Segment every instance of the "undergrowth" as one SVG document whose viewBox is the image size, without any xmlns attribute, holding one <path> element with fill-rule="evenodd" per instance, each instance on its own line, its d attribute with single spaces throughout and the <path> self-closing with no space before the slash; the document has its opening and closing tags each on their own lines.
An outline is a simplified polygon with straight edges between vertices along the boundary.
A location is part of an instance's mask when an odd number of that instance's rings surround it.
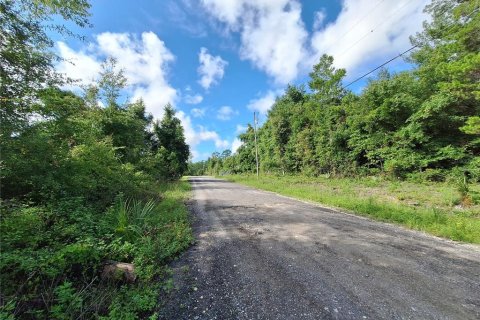
<svg viewBox="0 0 480 320">
<path fill-rule="evenodd" d="M 59 319 L 120 319 L 155 318 L 158 295 L 163 286 L 162 279 L 168 278 L 167 262 L 190 245 L 192 236 L 187 209 L 184 202 L 191 188 L 186 180 L 159 185 L 156 198 L 144 200 L 131 199 L 121 194 L 105 212 L 100 212 L 81 198 L 68 198 L 47 206 L 30 206 L 10 201 L 1 203 L 0 238 L 2 247 L 0 264 L 1 298 L 0 319 L 30 318 Z M 131 284 L 123 279 L 105 279 L 102 275 L 103 266 L 110 261 L 130 263 L 135 267 L 136 280 Z"/>
</svg>

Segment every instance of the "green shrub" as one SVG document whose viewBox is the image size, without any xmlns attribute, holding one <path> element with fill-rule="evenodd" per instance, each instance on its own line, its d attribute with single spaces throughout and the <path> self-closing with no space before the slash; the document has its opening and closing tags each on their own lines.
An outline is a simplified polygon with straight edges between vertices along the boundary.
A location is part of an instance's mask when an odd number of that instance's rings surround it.
<svg viewBox="0 0 480 320">
<path fill-rule="evenodd" d="M 55 302 L 52 306 L 50 310 L 50 316 L 55 319 L 69 319 L 76 318 L 76 315 L 81 314 L 82 306 L 84 302 L 82 297 L 76 290 L 71 282 L 65 281 L 54 289 L 55 297 Z"/>
<path fill-rule="evenodd" d="M 145 202 L 134 199 L 125 200 L 121 193 L 116 199 L 115 204 L 111 209 L 111 214 L 115 216 L 116 223 L 115 230 L 116 234 L 128 240 L 132 240 L 141 236 L 148 225 L 149 220 L 151 220 L 153 215 L 156 211 L 158 205 L 153 199 Z"/>
</svg>

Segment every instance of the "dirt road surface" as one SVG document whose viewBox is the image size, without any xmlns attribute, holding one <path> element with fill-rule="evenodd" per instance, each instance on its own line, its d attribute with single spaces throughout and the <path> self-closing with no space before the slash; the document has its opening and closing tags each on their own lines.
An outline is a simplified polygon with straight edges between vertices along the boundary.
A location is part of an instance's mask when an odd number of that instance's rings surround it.
<svg viewBox="0 0 480 320">
<path fill-rule="evenodd" d="M 192 211 L 197 242 L 173 264 L 175 289 L 160 301 L 164 304 L 160 319 L 480 319 L 480 246 L 456 243 L 399 227 L 344 213 L 209 177 L 193 177 L 191 181 L 193 188 Z"/>
</svg>

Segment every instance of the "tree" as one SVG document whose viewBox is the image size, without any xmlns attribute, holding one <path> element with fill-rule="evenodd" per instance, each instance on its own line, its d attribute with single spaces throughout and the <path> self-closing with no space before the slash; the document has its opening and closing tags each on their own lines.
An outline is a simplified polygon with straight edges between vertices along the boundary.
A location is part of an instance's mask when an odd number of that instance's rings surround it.
<svg viewBox="0 0 480 320">
<path fill-rule="evenodd" d="M 105 106 L 113 108 L 117 108 L 120 106 L 117 100 L 119 98 L 121 90 L 127 86 L 127 80 L 124 74 L 124 69 L 117 69 L 117 61 L 114 57 L 109 57 L 102 63 L 100 75 L 100 79 L 98 83 L 99 92 L 100 96 L 103 100 Z"/>
<path fill-rule="evenodd" d="M 10 195 L 24 194 L 31 190 L 31 185 L 27 182 L 30 178 L 27 172 L 29 167 L 35 167 L 28 164 L 29 160 L 22 152 L 29 153 L 40 162 L 30 161 L 39 164 L 43 163 L 35 153 L 39 151 L 39 146 L 43 145 L 47 149 L 40 152 L 53 156 L 58 150 L 52 150 L 53 145 L 45 145 L 46 137 L 38 132 L 43 131 L 42 127 L 51 123 L 40 124 L 30 120 L 33 116 L 40 119 L 44 117 L 58 117 L 63 118 L 72 110 L 70 106 L 79 106 L 79 98 L 72 95 L 64 95 L 51 91 L 52 98 L 47 105 L 36 103 L 46 97 L 44 88 L 58 84 L 63 83 L 64 79 L 54 71 L 53 64 L 59 57 L 55 55 L 52 49 L 54 42 L 48 37 L 48 32 L 55 31 L 65 35 L 74 35 L 67 28 L 61 25 L 52 23 L 51 15 L 59 15 L 65 20 L 71 21 L 82 28 L 88 25 L 89 5 L 85 0 L 76 0 L 65 2 L 41 0 L 37 1 L 25 0 L 6 0 L 0 2 L 0 68 L 0 139 L 2 182 L 2 187 L 10 183 L 11 191 Z M 68 101 L 68 105 L 63 109 L 53 103 L 61 101 Z M 26 175 L 22 176 L 19 170 L 22 164 L 26 165 L 22 169 Z M 47 162 L 41 166 L 48 166 Z M 3 187 L 2 193 L 6 191 Z"/>
<path fill-rule="evenodd" d="M 170 179 L 175 179 L 182 176 L 188 170 L 188 161 L 190 153 L 189 148 L 185 141 L 184 132 L 183 128 L 179 119 L 175 117 L 175 111 L 172 106 L 169 104 L 164 107 L 164 115 L 161 121 L 157 121 L 154 125 L 154 130 L 156 141 L 154 146 L 154 150 L 157 154 L 160 154 L 162 159 L 168 159 L 169 165 L 165 178 Z"/>
<path fill-rule="evenodd" d="M 310 74 L 310 78 L 309 87 L 314 93 L 317 100 L 321 105 L 334 103 L 337 104 L 340 102 L 341 98 L 346 92 L 342 85 L 342 81 L 346 74 L 346 69 L 337 69 L 333 67 L 333 57 L 323 54 L 317 64 L 313 66 L 313 70 Z"/>
<path fill-rule="evenodd" d="M 232 151 L 229 149 L 224 150 L 221 154 L 221 159 L 224 160 L 231 156 L 232 155 Z"/>
<path fill-rule="evenodd" d="M 412 39 L 413 43 L 419 46 L 419 50 L 411 55 L 411 59 L 419 66 L 413 73 L 419 78 L 424 90 L 423 101 L 417 111 L 408 119 L 408 125 L 399 137 L 403 140 L 407 137 L 415 137 L 414 145 L 425 155 L 419 166 L 422 170 L 426 168 L 446 168 L 465 164 L 473 158 L 479 149 L 478 142 L 472 141 L 473 137 L 459 129 L 464 126 L 469 118 L 480 114 L 480 46 L 478 38 L 480 31 L 480 5 L 478 1 L 435 0 L 424 10 L 432 15 L 432 21 L 425 24 L 424 30 Z"/>
<path fill-rule="evenodd" d="M 51 16 L 58 15 L 65 20 L 71 21 L 81 27 L 88 26 L 88 10 L 90 6 L 86 0 L 58 1 L 6 0 L 0 2 L 0 57 L 0 112 L 1 132 L 0 142 L 7 143 L 12 134 L 16 134 L 28 125 L 28 117 L 31 112 L 30 106 L 37 98 L 37 94 L 41 88 L 50 85 L 62 83 L 62 78 L 54 71 L 53 63 L 60 58 L 51 50 L 54 44 L 46 32 L 55 31 L 65 35 L 74 35 L 65 26 L 51 23 Z"/>
</svg>

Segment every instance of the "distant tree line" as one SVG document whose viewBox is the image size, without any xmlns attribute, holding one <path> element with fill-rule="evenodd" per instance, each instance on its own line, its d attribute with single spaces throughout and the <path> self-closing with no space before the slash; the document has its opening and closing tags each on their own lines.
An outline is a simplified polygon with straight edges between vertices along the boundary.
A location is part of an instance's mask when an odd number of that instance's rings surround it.
<svg viewBox="0 0 480 320">
<path fill-rule="evenodd" d="M 424 31 L 411 38 L 412 44 L 418 46 L 406 60 L 414 66 L 411 70 L 392 74 L 383 69 L 375 79 L 371 79 L 360 94 L 355 94 L 343 87 L 346 70 L 333 68 L 333 57 L 326 55 L 322 56 L 311 72 L 307 90 L 304 86 L 289 86 L 277 100 L 268 113 L 266 121 L 258 131 L 258 143 L 261 171 L 265 173 L 318 175 L 327 174 L 340 176 L 366 174 L 380 174 L 401 178 L 410 177 L 433 180 L 442 180 L 450 174 L 465 174 L 478 180 L 480 176 L 480 18 L 478 1 L 435 0 L 424 9 L 432 16 L 431 22 L 424 22 Z M 240 137 L 243 145 L 232 155 L 214 153 L 202 166 L 204 173 L 214 174 L 231 173 L 255 173 L 255 158 L 254 133 L 251 125 Z"/>
</svg>

